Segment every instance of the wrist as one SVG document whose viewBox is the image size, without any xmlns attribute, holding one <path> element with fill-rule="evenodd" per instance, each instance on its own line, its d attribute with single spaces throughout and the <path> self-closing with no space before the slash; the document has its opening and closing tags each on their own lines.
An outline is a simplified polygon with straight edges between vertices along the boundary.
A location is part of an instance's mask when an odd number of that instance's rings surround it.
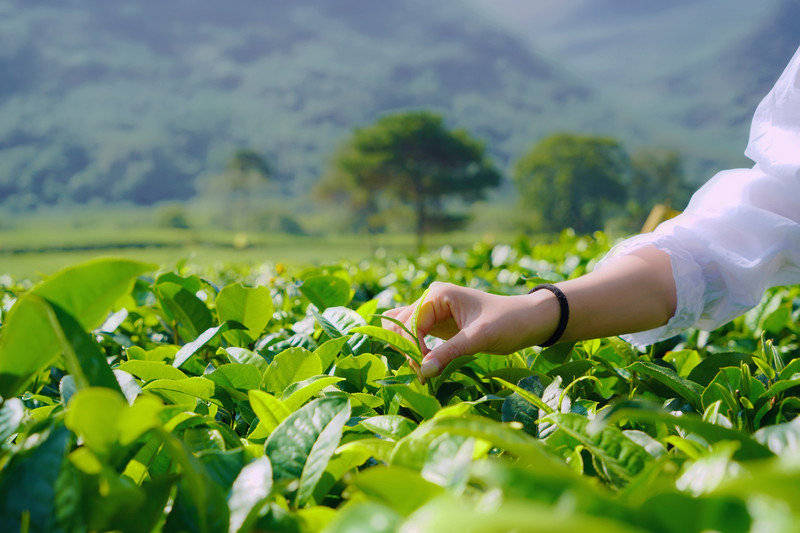
<svg viewBox="0 0 800 533">
<path fill-rule="evenodd" d="M 519 334 L 520 345 L 518 349 L 531 346 L 540 345 L 549 339 L 555 331 L 558 325 L 560 314 L 560 308 L 557 297 L 550 291 L 542 290 L 531 294 L 522 295 L 510 297 L 517 299 L 515 303 L 519 310 L 517 314 L 519 318 L 515 325 Z"/>
</svg>

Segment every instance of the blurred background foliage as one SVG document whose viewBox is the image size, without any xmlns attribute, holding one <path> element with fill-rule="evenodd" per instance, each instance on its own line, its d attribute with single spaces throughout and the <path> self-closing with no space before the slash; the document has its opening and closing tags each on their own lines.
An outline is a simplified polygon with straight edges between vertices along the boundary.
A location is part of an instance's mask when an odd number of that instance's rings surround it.
<svg viewBox="0 0 800 533">
<path fill-rule="evenodd" d="M 616 0 L 553 1 L 470 0 L 436 3 L 413 0 L 379 3 L 328 0 L 281 2 L 235 0 L 226 3 L 144 0 L 123 5 L 95 0 L 0 0 L 0 255 L 13 263 L 24 253 L 43 253 L 56 240 L 65 248 L 106 249 L 116 241 L 158 244 L 147 232 L 167 228 L 178 231 L 170 243 L 214 245 L 213 231 L 232 232 L 218 241 L 253 247 L 262 233 L 323 238 L 332 234 L 406 235 L 406 247 L 419 243 L 417 235 L 457 230 L 476 233 L 553 232 L 571 226 L 582 232 L 604 228 L 617 235 L 638 230 L 654 204 L 682 209 L 692 190 L 718 170 L 749 164 L 742 153 L 752 112 L 800 42 L 800 4 L 792 0 L 671 0 L 657 3 Z M 442 158 L 425 177 L 388 178 L 387 168 L 373 167 L 372 187 L 342 169 L 347 152 L 360 144 L 378 142 L 382 125 L 416 116 L 440 117 L 441 132 L 456 132 L 474 153 L 456 165 Z M 420 201 L 412 187 L 435 176 L 446 187 Z M 416 157 L 400 142 L 383 148 L 408 163 Z M 463 188 L 458 173 L 473 172 L 480 182 Z M 38 256 L 30 255 L 31 270 L 49 270 Z"/>
</svg>

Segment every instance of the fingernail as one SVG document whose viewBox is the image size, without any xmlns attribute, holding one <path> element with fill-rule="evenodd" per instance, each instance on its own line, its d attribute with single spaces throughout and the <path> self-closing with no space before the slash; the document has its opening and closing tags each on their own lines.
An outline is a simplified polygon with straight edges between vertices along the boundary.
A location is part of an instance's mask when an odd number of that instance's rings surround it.
<svg viewBox="0 0 800 533">
<path fill-rule="evenodd" d="M 421 374 L 425 377 L 428 378 L 436 376 L 440 371 L 440 367 L 438 361 L 431 359 L 423 361 L 420 370 Z"/>
</svg>

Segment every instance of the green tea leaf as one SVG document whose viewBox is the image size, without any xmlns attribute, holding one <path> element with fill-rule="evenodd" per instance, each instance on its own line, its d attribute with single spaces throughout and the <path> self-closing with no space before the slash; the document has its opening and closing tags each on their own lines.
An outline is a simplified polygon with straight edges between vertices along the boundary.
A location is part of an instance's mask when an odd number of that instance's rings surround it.
<svg viewBox="0 0 800 533">
<path fill-rule="evenodd" d="M 19 394 L 23 386 L 35 373 L 49 365 L 64 348 L 52 326 L 52 321 L 42 300 L 52 303 L 65 313 L 75 317 L 82 329 L 91 330 L 100 324 L 117 301 L 130 292 L 136 277 L 152 269 L 153 265 L 118 259 L 98 259 L 65 269 L 41 283 L 19 299 L 5 318 L 0 334 L 0 397 L 11 397 Z"/>
<path fill-rule="evenodd" d="M 667 387 L 684 399 L 697 409 L 702 409 L 701 395 L 703 388 L 692 381 L 682 378 L 672 370 L 646 361 L 639 361 L 628 366 L 626 370 L 639 373 L 649 377 L 661 384 Z"/>
<path fill-rule="evenodd" d="M 181 468 L 181 476 L 174 504 L 164 527 L 168 531 L 195 531 L 202 533 L 225 531 L 229 525 L 229 511 L 222 488 L 214 482 L 203 464 L 176 437 L 162 430 L 161 434 L 165 452 Z"/>
<path fill-rule="evenodd" d="M 127 407 L 126 401 L 120 393 L 105 388 L 87 388 L 77 392 L 71 399 L 68 408 L 65 423 L 68 428 L 82 437 L 85 443 L 94 451 L 100 454 L 110 454 L 118 438 L 119 432 L 118 423 Z"/>
<path fill-rule="evenodd" d="M 419 296 L 418 302 L 412 314 L 411 319 L 410 329 L 415 339 L 419 334 L 419 316 L 422 308 L 426 301 L 431 289 L 430 286 L 425 289 L 420 297 Z"/>
<path fill-rule="evenodd" d="M 553 413 L 547 416 L 555 422 L 560 429 L 583 444 L 592 454 L 601 459 L 611 473 L 625 480 L 629 480 L 641 471 L 652 458 L 645 449 L 625 436 L 619 429 L 609 426 L 592 427 L 589 420 L 585 417 L 571 413 Z"/>
<path fill-rule="evenodd" d="M 272 486 L 272 468 L 268 457 L 260 457 L 242 468 L 232 485 L 228 499 L 228 504 L 230 511 L 230 519 L 229 532 L 243 532 L 250 531 L 258 516 L 267 505 Z"/>
<path fill-rule="evenodd" d="M 797 417 L 790 422 L 764 427 L 755 432 L 753 436 L 756 441 L 766 446 L 775 454 L 779 456 L 796 456 L 800 451 L 800 417 Z"/>
<path fill-rule="evenodd" d="M 351 300 L 351 289 L 349 283 L 340 277 L 329 275 L 319 275 L 306 278 L 299 288 L 300 292 L 313 304 L 321 311 L 329 307 L 344 306 Z"/>
<path fill-rule="evenodd" d="M 494 379 L 511 390 L 525 400 L 548 414 L 553 412 L 555 410 L 532 392 L 521 387 L 510 383 L 502 379 L 494 377 Z M 541 386 L 539 383 L 539 387 L 541 390 Z"/>
<path fill-rule="evenodd" d="M 271 433 L 265 444 L 265 452 L 272 462 L 274 479 L 279 482 L 294 479 L 300 479 L 300 487 L 297 498 L 299 502 L 304 502 L 313 494 L 313 490 L 338 444 L 344 424 L 350 416 L 350 406 L 346 398 L 332 397 L 315 400 L 290 415 Z"/>
<path fill-rule="evenodd" d="M 285 419 L 292 413 L 282 401 L 265 392 L 257 390 L 249 390 L 248 396 L 251 407 L 259 420 L 258 425 L 248 438 L 254 439 L 260 439 L 265 438 Z"/>
<path fill-rule="evenodd" d="M 284 392 L 282 398 L 284 403 L 290 411 L 294 411 L 298 409 L 310 399 L 326 388 L 340 382 L 344 379 L 336 376 L 312 376 L 312 377 L 289 386 Z"/>
<path fill-rule="evenodd" d="M 404 403 L 415 412 L 424 418 L 432 418 L 441 408 L 441 406 L 435 397 L 430 396 L 417 392 L 407 385 L 393 385 L 386 387 L 395 392 L 402 398 Z"/>
<path fill-rule="evenodd" d="M 163 362 L 144 360 L 129 360 L 119 364 L 120 369 L 133 375 L 144 381 L 150 381 L 158 379 L 169 379 L 174 380 L 183 379 L 187 377 L 183 372 L 176 368 Z"/>
<path fill-rule="evenodd" d="M 205 376 L 217 385 L 234 389 L 239 389 L 245 391 L 252 389 L 258 389 L 262 378 L 261 374 L 255 366 L 247 364 L 233 363 L 220 365 L 216 370 Z"/>
<path fill-rule="evenodd" d="M 707 386 L 714 378 L 718 374 L 719 370 L 725 367 L 738 367 L 741 362 L 748 362 L 752 360 L 753 356 L 749 354 L 730 352 L 724 353 L 715 353 L 709 354 L 698 364 L 692 369 L 688 376 L 689 380 L 697 383 L 703 386 Z"/>
<path fill-rule="evenodd" d="M 382 415 L 374 416 L 363 420 L 359 423 L 367 429 L 385 438 L 397 440 L 411 433 L 417 426 L 413 421 L 405 417 L 398 415 Z"/>
<path fill-rule="evenodd" d="M 347 337 L 339 337 L 337 338 L 333 338 L 325 342 L 317 348 L 314 352 L 320 359 L 323 371 L 326 371 L 334 362 L 341 351 L 343 346 L 347 343 Z"/>
<path fill-rule="evenodd" d="M 342 435 L 344 426 L 350 416 L 350 404 L 345 402 L 345 407 L 340 409 L 338 413 L 331 419 L 319 433 L 306 459 L 300 478 L 296 500 L 296 505 L 303 505 L 312 499 L 317 484 L 324 473 L 330 459 L 339 445 Z"/>
<path fill-rule="evenodd" d="M 775 383 L 760 396 L 760 399 L 766 399 L 774 397 L 794 387 L 800 386 L 800 373 L 795 373 L 790 378 L 779 381 Z"/>
<path fill-rule="evenodd" d="M 63 353 L 65 365 L 75 381 L 76 388 L 82 388 L 90 386 L 105 387 L 115 391 L 122 392 L 119 384 L 102 351 L 93 338 L 86 333 L 74 318 L 53 304 L 43 301 L 43 305 L 50 308 L 45 309 L 56 337 Z"/>
<path fill-rule="evenodd" d="M 247 334 L 253 339 L 258 337 L 272 317 L 273 309 L 271 294 L 267 287 L 257 287 L 251 288 L 245 287 L 240 283 L 234 283 L 223 288 L 217 296 L 215 302 L 220 324 L 230 320 L 240 323 L 245 326 Z M 225 333 L 226 338 L 235 336 L 235 332 Z"/>
<path fill-rule="evenodd" d="M 386 364 L 378 357 L 372 354 L 362 354 L 355 356 L 349 356 L 341 358 L 337 361 L 334 370 L 334 375 L 345 379 L 348 387 L 343 389 L 352 392 L 357 392 L 362 391 L 369 385 L 373 385 L 375 380 L 385 377 L 387 371 Z"/>
<path fill-rule="evenodd" d="M 535 533 L 539 532 L 560 533 L 585 532 L 602 533 L 633 533 L 642 531 L 635 526 L 605 518 L 585 515 L 578 512 L 568 513 L 554 513 L 550 508 L 534 502 L 514 501 L 504 502 L 488 510 L 479 509 L 472 505 L 448 497 L 435 499 L 414 514 L 404 525 L 407 531 L 423 531 L 427 533 L 451 533 L 455 531 L 488 532 L 510 531 Z"/>
<path fill-rule="evenodd" d="M 4 442 L 14 433 L 15 433 L 23 420 L 25 415 L 25 408 L 22 402 L 16 398 L 12 398 L 2 403 L 0 410 L 0 443 Z"/>
<path fill-rule="evenodd" d="M 422 357 L 419 348 L 411 341 L 399 334 L 376 326 L 360 326 L 351 329 L 350 333 L 361 333 L 390 345 L 415 361 L 419 363 Z"/>
<path fill-rule="evenodd" d="M 197 336 L 197 338 L 181 347 L 175 355 L 173 363 L 173 367 L 177 368 L 181 368 L 192 356 L 209 343 L 219 334 L 227 329 L 226 325 L 224 324 L 219 326 L 208 328 Z"/>
<path fill-rule="evenodd" d="M 69 432 L 64 427 L 56 427 L 41 436 L 41 443 L 31 448 L 14 455 L 4 467 L 0 481 L 0 531 L 52 531 L 56 530 L 57 481 L 67 454 L 70 438 Z"/>
<path fill-rule="evenodd" d="M 194 406 L 197 399 L 204 400 L 210 400 L 214 393 L 215 387 L 214 382 L 204 377 L 194 376 L 179 380 L 165 379 L 158 379 L 146 384 L 142 390 L 154 392 L 173 403 L 178 405 L 188 403 Z"/>
<path fill-rule="evenodd" d="M 541 441 L 512 426 L 481 417 L 468 415 L 459 417 L 442 417 L 426 421 L 410 434 L 399 441 L 393 452 L 391 460 L 393 464 L 407 465 L 416 463 L 414 441 L 428 443 L 437 436 L 442 434 L 459 435 L 484 440 L 518 457 L 522 464 L 551 471 L 555 473 L 573 478 L 578 477 L 567 466 L 558 462 L 547 453 Z"/>
<path fill-rule="evenodd" d="M 675 367 L 677 374 L 681 377 L 688 377 L 693 369 L 701 362 L 701 358 L 696 350 L 687 350 L 671 351 L 664 355 L 664 360 L 671 363 Z"/>
<path fill-rule="evenodd" d="M 324 529 L 324 533 L 354 533 L 359 532 L 382 533 L 394 533 L 399 531 L 402 519 L 397 513 L 387 506 L 368 501 L 365 501 L 346 506 L 339 511 L 335 519 L 328 527 Z"/>
<path fill-rule="evenodd" d="M 534 393 L 542 394 L 544 389 L 538 377 L 532 376 L 519 380 L 519 385 L 514 385 L 497 377 L 493 378 L 514 392 L 503 401 L 501 414 L 503 422 L 518 422 L 522 425 L 526 432 L 534 436 L 538 435 L 537 421 L 542 416 L 554 410 Z"/>
<path fill-rule="evenodd" d="M 253 351 L 244 348 L 236 347 L 229 347 L 224 350 L 230 362 L 233 363 L 247 364 L 255 367 L 263 374 L 269 364 L 264 357 Z"/>
<path fill-rule="evenodd" d="M 263 379 L 263 386 L 267 391 L 278 394 L 282 393 L 287 387 L 294 383 L 322 373 L 322 363 L 317 355 L 303 348 L 296 347 L 284 350 L 275 356 L 265 372 Z"/>
<path fill-rule="evenodd" d="M 99 258 L 61 270 L 32 289 L 30 292 L 54 304 L 77 319 L 84 330 L 92 330 L 103 322 L 114 304 L 124 296 L 130 293 L 134 282 L 137 277 L 156 268 L 155 265 L 124 259 L 110 258 Z"/>
<path fill-rule="evenodd" d="M 734 456 L 737 460 L 768 458 L 772 456 L 770 450 L 750 437 L 745 433 L 706 422 L 695 416 L 688 414 L 678 416 L 644 408 L 628 407 L 626 403 L 609 413 L 609 421 L 618 420 L 622 418 L 634 421 L 654 423 L 663 423 L 669 426 L 676 426 L 698 435 L 711 444 L 723 441 L 734 441 L 739 443 L 739 448 Z"/>
<path fill-rule="evenodd" d="M 352 484 L 371 499 L 389 507 L 401 515 L 406 517 L 428 501 L 444 492 L 443 488 L 426 480 L 418 473 L 408 469 L 397 466 L 377 466 L 361 472 L 354 480 Z"/>
<path fill-rule="evenodd" d="M 205 303 L 194 294 L 179 284 L 165 281 L 154 286 L 154 291 L 164 311 L 170 319 L 176 321 L 181 338 L 195 339 L 213 326 L 212 315 Z"/>
</svg>

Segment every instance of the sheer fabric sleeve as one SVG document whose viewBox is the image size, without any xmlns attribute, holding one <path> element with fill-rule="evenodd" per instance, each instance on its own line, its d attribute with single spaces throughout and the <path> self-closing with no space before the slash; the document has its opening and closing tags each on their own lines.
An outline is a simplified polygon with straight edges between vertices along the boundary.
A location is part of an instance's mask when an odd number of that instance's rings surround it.
<svg viewBox="0 0 800 533">
<path fill-rule="evenodd" d="M 677 310 L 666 326 L 622 337 L 636 346 L 645 346 L 670 337 L 692 326 L 708 330 L 718 327 L 756 305 L 768 287 L 800 283 L 800 48 L 795 55 L 775 86 L 758 107 L 753 120 L 746 155 L 756 163 L 753 168 L 720 172 L 695 193 L 682 214 L 659 225 L 654 232 L 633 237 L 615 246 L 597 267 L 602 269 L 609 259 L 649 245 L 669 254 L 677 293 Z"/>
</svg>

